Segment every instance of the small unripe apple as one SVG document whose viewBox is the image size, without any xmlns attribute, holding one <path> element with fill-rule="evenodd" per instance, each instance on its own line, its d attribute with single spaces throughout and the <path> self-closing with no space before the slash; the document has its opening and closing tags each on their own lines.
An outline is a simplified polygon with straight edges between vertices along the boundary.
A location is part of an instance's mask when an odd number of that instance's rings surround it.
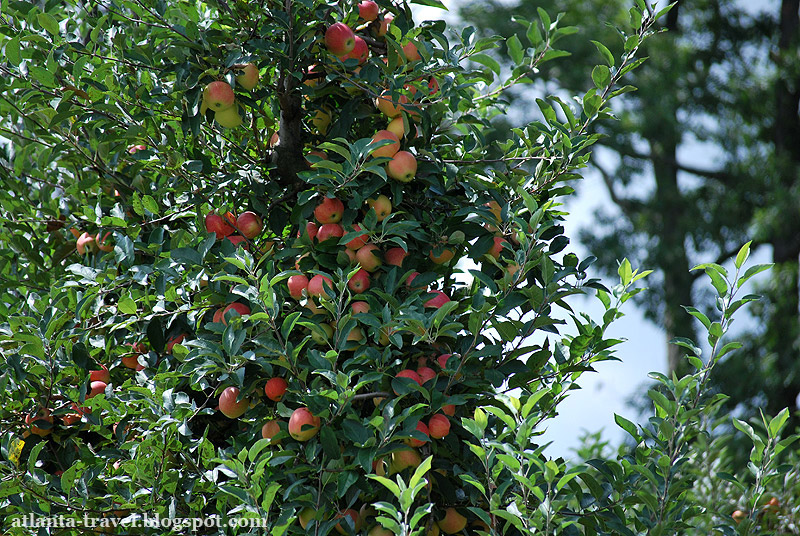
<svg viewBox="0 0 800 536">
<path fill-rule="evenodd" d="M 321 243 L 333 238 L 341 238 L 344 234 L 344 229 L 340 224 L 336 223 L 327 223 L 320 226 L 316 236 L 317 240 Z"/>
<path fill-rule="evenodd" d="M 221 81 L 214 81 L 206 86 L 203 93 L 203 100 L 207 107 L 217 112 L 231 108 L 234 104 L 235 100 L 235 96 L 232 88 L 227 82 Z"/>
<path fill-rule="evenodd" d="M 388 176 L 402 183 L 407 183 L 414 179 L 417 169 L 417 161 L 413 154 L 407 151 L 398 151 L 386 165 L 386 170 Z"/>
<path fill-rule="evenodd" d="M 333 329 L 330 325 L 323 323 L 317 325 L 322 331 L 312 330 L 311 337 L 314 342 L 319 345 L 323 345 L 327 344 L 330 339 L 333 335 Z"/>
<path fill-rule="evenodd" d="M 90 371 L 90 381 L 94 382 L 95 381 L 99 381 L 107 383 L 110 383 L 110 373 L 105 365 L 101 365 L 101 369 Z"/>
<path fill-rule="evenodd" d="M 424 445 L 427 441 L 427 439 L 423 441 L 415 438 L 408 438 L 404 440 L 405 444 L 412 447 L 420 447 Z M 416 425 L 416 430 L 420 432 L 427 437 L 429 436 L 429 431 L 427 427 L 424 422 L 420 421 Z"/>
<path fill-rule="evenodd" d="M 287 285 L 288 289 L 291 296 L 296 299 L 300 299 L 303 295 L 303 291 L 307 289 L 309 283 L 309 279 L 304 275 L 295 275 L 288 278 Z"/>
<path fill-rule="evenodd" d="M 336 198 L 325 197 L 319 205 L 315 208 L 314 215 L 318 222 L 322 224 L 337 223 L 341 221 L 344 210 L 344 206 L 343 202 Z"/>
<path fill-rule="evenodd" d="M 417 468 L 421 463 L 421 456 L 417 450 L 413 448 L 405 448 L 393 452 L 391 456 L 390 473 L 396 473 L 402 471 L 408 468 Z"/>
<path fill-rule="evenodd" d="M 401 115 L 406 105 L 409 101 L 407 95 L 400 95 L 397 99 L 392 98 L 391 92 L 387 89 L 375 100 L 376 107 L 389 118 L 395 118 Z"/>
<path fill-rule="evenodd" d="M 230 107 L 223 110 L 220 110 L 215 113 L 215 121 L 225 128 L 235 128 L 239 126 L 243 123 L 243 120 L 236 105 Z"/>
<path fill-rule="evenodd" d="M 348 281 L 348 288 L 355 294 L 360 294 L 364 292 L 369 289 L 370 285 L 370 280 L 368 272 L 363 269 L 359 269 Z"/>
<path fill-rule="evenodd" d="M 366 21 L 373 21 L 377 19 L 379 12 L 379 7 L 377 3 L 372 0 L 364 0 L 358 4 L 359 17 Z"/>
<path fill-rule="evenodd" d="M 236 81 L 239 86 L 248 91 L 252 90 L 257 86 L 259 79 L 259 69 L 252 63 L 247 63 L 242 69 L 242 73 L 236 76 Z"/>
<path fill-rule="evenodd" d="M 270 444 L 274 445 L 280 443 L 280 439 L 271 439 L 276 435 L 280 432 L 280 421 L 276 420 L 269 420 L 262 426 L 261 433 L 263 439 L 270 439 Z"/>
<path fill-rule="evenodd" d="M 375 211 L 377 221 L 381 222 L 392 213 L 392 204 L 388 197 L 382 194 L 375 199 L 370 198 L 367 201 L 368 206 Z"/>
<path fill-rule="evenodd" d="M 466 527 L 467 519 L 454 508 L 450 507 L 445 511 L 445 517 L 437 522 L 441 530 L 447 534 L 455 534 L 460 532 Z"/>
<path fill-rule="evenodd" d="M 376 525 L 370 529 L 367 536 L 394 536 L 393 532 L 385 528 L 380 525 Z"/>
<path fill-rule="evenodd" d="M 321 422 L 319 417 L 314 416 L 309 409 L 305 407 L 295 409 L 291 416 L 288 425 L 289 434 L 295 439 L 299 441 L 307 441 L 316 435 L 319 430 Z"/>
<path fill-rule="evenodd" d="M 319 297 L 326 293 L 325 287 L 326 283 L 331 289 L 331 292 L 335 289 L 331 278 L 318 274 L 312 277 L 308 284 L 307 291 L 310 296 Z"/>
<path fill-rule="evenodd" d="M 430 437 L 438 439 L 444 438 L 449 434 L 451 425 L 449 420 L 445 415 L 439 414 L 435 414 L 428 420 L 428 426 Z"/>
<path fill-rule="evenodd" d="M 432 308 L 440 308 L 446 303 L 450 301 L 450 298 L 443 292 L 439 290 L 433 290 L 429 292 L 429 294 L 435 294 L 435 296 L 424 303 L 425 307 Z"/>
<path fill-rule="evenodd" d="M 299 512 L 298 516 L 298 520 L 302 528 L 306 529 L 307 525 L 315 518 L 316 511 L 308 506 Z"/>
<path fill-rule="evenodd" d="M 399 116 L 392 119 L 387 126 L 386 129 L 396 135 L 398 139 L 403 139 L 405 136 L 405 126 L 404 121 L 402 116 Z"/>
<path fill-rule="evenodd" d="M 322 108 L 315 111 L 311 121 L 314 126 L 320 134 L 324 136 L 328 131 L 330 124 L 332 121 L 332 111 L 328 108 Z"/>
<path fill-rule="evenodd" d="M 237 226 L 242 235 L 250 239 L 253 239 L 261 233 L 263 229 L 263 224 L 262 220 L 258 215 L 251 211 L 246 211 L 237 218 Z"/>
<path fill-rule="evenodd" d="M 246 305 L 238 302 L 234 302 L 229 305 L 225 308 L 223 312 L 222 319 L 223 324 L 227 325 L 229 319 L 235 316 L 240 316 L 249 315 L 251 312 L 250 308 Z"/>
<path fill-rule="evenodd" d="M 379 248 L 374 244 L 368 244 L 360 248 L 356 253 L 356 260 L 362 268 L 369 272 L 373 272 L 381 266 L 382 262 L 379 256 Z"/>
<path fill-rule="evenodd" d="M 376 145 L 383 140 L 387 140 L 391 142 L 374 149 L 371 152 L 371 156 L 376 158 L 379 157 L 385 157 L 392 158 L 400 149 L 400 145 L 398 137 L 393 133 L 387 130 L 379 130 L 373 137 L 370 145 Z"/>
<path fill-rule="evenodd" d="M 366 62 L 369 56 L 369 48 L 366 42 L 361 37 L 355 36 L 355 44 L 352 50 L 339 58 L 343 62 L 349 59 L 356 59 L 360 65 Z"/>
<path fill-rule="evenodd" d="M 352 51 L 355 45 L 355 35 L 350 27 L 341 22 L 337 22 L 330 26 L 326 31 L 324 40 L 326 45 L 330 52 L 337 56 L 341 56 L 347 54 Z"/>
<path fill-rule="evenodd" d="M 268 380 L 265 385 L 265 395 L 271 400 L 277 402 L 281 400 L 285 394 L 288 387 L 286 380 L 280 377 L 275 377 Z"/>
<path fill-rule="evenodd" d="M 366 244 L 369 237 L 368 233 L 364 232 L 364 233 L 348 242 L 347 241 L 346 247 L 351 250 L 358 250 Z M 362 229 L 360 225 L 356 224 L 353 227 L 353 231 L 361 231 Z"/>
<path fill-rule="evenodd" d="M 234 232 L 234 229 L 227 221 L 217 214 L 210 213 L 205 216 L 205 224 L 207 232 L 215 232 L 217 239 L 222 239 L 230 235 Z"/>
<path fill-rule="evenodd" d="M 228 386 L 221 394 L 219 398 L 219 408 L 222 413 L 229 418 L 237 418 L 244 414 L 250 403 L 249 399 L 245 398 L 238 402 L 236 401 L 240 392 L 238 388 L 233 386 Z"/>
</svg>

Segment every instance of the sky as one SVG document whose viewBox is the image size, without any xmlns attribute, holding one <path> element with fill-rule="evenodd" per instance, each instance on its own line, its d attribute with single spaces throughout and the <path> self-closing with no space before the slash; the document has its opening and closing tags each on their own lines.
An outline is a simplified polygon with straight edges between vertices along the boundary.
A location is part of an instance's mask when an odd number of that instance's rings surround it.
<svg viewBox="0 0 800 536">
<path fill-rule="evenodd" d="M 608 337 L 627 340 L 617 347 L 616 355 L 622 361 L 609 361 L 597 364 L 595 373 L 585 373 L 579 381 L 582 389 L 574 391 L 558 408 L 559 416 L 546 422 L 544 434 L 539 440 L 540 444 L 550 442 L 546 453 L 555 457 L 574 458 L 583 434 L 600 432 L 603 439 L 615 446 L 623 441 L 627 435 L 615 424 L 614 413 L 634 422 L 647 421 L 628 403 L 632 398 L 641 396 L 645 386 L 653 381 L 647 376 L 651 371 L 666 372 L 666 334 L 662 329 L 644 318 L 642 310 L 630 301 L 623 305 L 624 317 L 614 323 L 607 333 Z M 599 207 L 615 207 L 600 176 L 588 169 L 583 180 L 572 184 L 577 192 L 566 201 L 566 208 L 570 213 L 565 222 L 565 233 L 567 237 L 577 237 L 581 229 L 591 228 L 593 216 Z M 681 148 L 680 160 L 686 164 L 712 168 L 716 155 L 713 147 L 694 144 Z M 601 318 L 604 310 L 599 301 L 594 297 L 572 299 L 571 306 L 595 319 Z M 439 9 L 415 6 L 415 21 L 444 18 L 452 25 L 459 24 L 453 12 L 443 12 Z M 590 252 L 573 238 L 569 249 L 583 259 Z M 751 262 L 770 262 L 769 251 L 754 252 Z M 748 4 L 753 10 L 764 9 L 771 2 L 755 0 Z M 741 317 L 738 322 L 740 329 L 748 327 L 748 321 Z M 756 284 L 768 276 L 763 274 L 752 281 Z M 445 4 L 451 8 L 457 3 L 445 0 Z M 610 286 L 616 281 L 603 280 Z M 643 183 L 653 183 L 645 177 Z M 633 266 L 642 270 L 650 268 Z M 590 272 L 590 276 L 600 277 Z"/>
</svg>

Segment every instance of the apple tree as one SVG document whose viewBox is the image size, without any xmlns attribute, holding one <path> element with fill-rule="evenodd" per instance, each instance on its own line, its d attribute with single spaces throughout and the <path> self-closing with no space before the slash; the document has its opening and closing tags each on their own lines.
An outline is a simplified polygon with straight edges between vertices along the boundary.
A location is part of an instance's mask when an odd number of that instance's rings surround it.
<svg viewBox="0 0 800 536">
<path fill-rule="evenodd" d="M 470 28 L 454 34 L 442 21 L 415 22 L 408 3 L 377 2 L 126 0 L 111 2 L 35 2 L 8 0 L 0 17 L 0 122 L 3 219 L 0 258 L 2 437 L 0 441 L 0 526 L 10 534 L 29 534 L 13 523 L 25 514 L 103 520 L 95 530 L 160 534 L 185 531 L 186 526 L 132 528 L 137 518 L 218 519 L 221 526 L 205 533 L 429 534 L 557 532 L 567 534 L 641 531 L 651 517 L 649 497 L 637 480 L 570 470 L 531 442 L 584 372 L 614 355 L 606 330 L 644 275 L 622 261 L 619 285 L 609 289 L 586 273 L 592 261 L 569 252 L 561 205 L 591 154 L 593 120 L 610 115 L 609 100 L 634 88 L 620 84 L 661 12 L 635 1 L 620 58 L 596 42 L 598 65 L 586 76 L 588 91 L 571 102 L 555 96 L 538 100 L 540 120 L 503 132 L 493 126 L 509 88 L 536 81 L 537 67 L 566 55 L 555 47 L 560 37 L 576 32 L 541 10 L 525 24 L 527 40 L 478 39 Z M 589 289 L 597 292 L 607 311 L 598 323 L 571 309 L 566 299 Z M 607 492 L 608 485 L 640 509 L 631 522 Z M 688 514 L 682 507 L 651 525 L 669 527 Z M 515 64 L 501 66 L 491 52 L 505 45 Z M 259 519 L 260 529 L 233 522 Z"/>
</svg>

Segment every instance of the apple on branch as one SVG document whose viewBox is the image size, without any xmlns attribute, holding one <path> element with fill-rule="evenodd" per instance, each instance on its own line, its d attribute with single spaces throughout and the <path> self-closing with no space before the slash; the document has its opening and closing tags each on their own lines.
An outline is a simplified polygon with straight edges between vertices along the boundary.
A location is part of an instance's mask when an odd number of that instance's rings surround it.
<svg viewBox="0 0 800 536">
<path fill-rule="evenodd" d="M 367 201 L 368 206 L 375 211 L 377 221 L 381 222 L 392 213 L 392 204 L 388 197 L 382 194 L 375 199 L 369 198 Z"/>
<path fill-rule="evenodd" d="M 337 22 L 332 25 L 326 30 L 324 39 L 326 46 L 330 52 L 337 56 L 342 56 L 347 54 L 352 51 L 355 46 L 355 35 L 350 27 L 341 22 Z"/>
</svg>

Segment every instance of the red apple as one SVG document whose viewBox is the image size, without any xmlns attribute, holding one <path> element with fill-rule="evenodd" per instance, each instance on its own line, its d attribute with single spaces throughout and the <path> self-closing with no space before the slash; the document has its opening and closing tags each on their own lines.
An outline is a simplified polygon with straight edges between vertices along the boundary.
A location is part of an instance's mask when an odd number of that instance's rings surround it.
<svg viewBox="0 0 800 536">
<path fill-rule="evenodd" d="M 238 302 L 234 302 L 229 305 L 224 309 L 223 314 L 223 324 L 227 325 L 227 320 L 236 316 L 240 316 L 249 315 L 251 312 L 250 308 L 246 305 Z M 233 311 L 233 313 L 229 312 Z"/>
<path fill-rule="evenodd" d="M 400 145 L 398 137 L 394 133 L 387 130 L 379 130 L 373 137 L 370 146 L 385 140 L 392 142 L 372 150 L 371 156 L 376 157 L 385 157 L 392 158 L 400 149 Z"/>
<path fill-rule="evenodd" d="M 368 206 L 375 211 L 377 221 L 381 222 L 392 213 L 392 204 L 388 197 L 382 194 L 375 199 L 370 198 L 367 201 Z"/>
<path fill-rule="evenodd" d="M 436 372 L 431 368 L 426 366 L 422 366 L 417 369 L 417 373 L 420 377 L 422 381 L 422 384 L 424 384 L 436 377 Z"/>
<path fill-rule="evenodd" d="M 139 151 L 147 149 L 145 145 L 137 144 L 139 145 L 133 145 L 128 148 L 128 152 L 131 154 L 134 154 Z"/>
<path fill-rule="evenodd" d="M 408 276 L 405 282 L 406 286 L 413 288 L 423 288 L 421 287 L 417 287 L 413 285 L 413 282 L 420 273 L 416 271 L 414 271 Z"/>
<path fill-rule="evenodd" d="M 438 439 L 444 438 L 449 434 L 451 425 L 449 420 L 445 415 L 439 414 L 435 414 L 428 420 L 428 426 L 430 437 Z"/>
<path fill-rule="evenodd" d="M 231 242 L 237 249 L 239 245 L 242 245 L 245 249 L 249 249 L 248 248 L 247 242 L 245 237 L 240 235 L 232 235 L 230 236 L 224 237 Z"/>
<path fill-rule="evenodd" d="M 417 372 L 413 370 L 409 369 L 405 369 L 398 372 L 395 377 L 398 378 L 406 378 L 411 379 L 418 383 L 418 384 L 422 385 L 422 380 Z M 396 395 L 400 393 L 395 392 Z"/>
<path fill-rule="evenodd" d="M 227 82 L 221 81 L 214 81 L 206 86 L 203 93 L 203 100 L 205 105 L 216 112 L 225 110 L 230 108 L 234 105 L 235 97 L 233 90 Z"/>
<path fill-rule="evenodd" d="M 268 380 L 265 385 L 265 395 L 271 400 L 277 402 L 281 400 L 285 394 L 288 386 L 288 384 L 285 379 L 279 377 L 275 377 Z"/>
<path fill-rule="evenodd" d="M 349 59 L 354 59 L 358 60 L 358 64 L 360 65 L 366 62 L 369 56 L 369 48 L 366 42 L 361 37 L 355 36 L 355 44 L 352 50 L 339 58 L 343 62 Z"/>
<path fill-rule="evenodd" d="M 498 259 L 504 247 L 504 244 L 507 244 L 507 241 L 501 237 L 493 237 L 493 247 L 489 250 L 488 254 L 496 259 Z"/>
<path fill-rule="evenodd" d="M 263 229 L 263 223 L 260 217 L 252 211 L 246 211 L 237 218 L 237 226 L 242 235 L 250 239 L 253 239 L 261 233 Z"/>
<path fill-rule="evenodd" d="M 27 414 L 25 418 L 25 423 L 30 426 L 30 433 L 41 437 L 45 437 L 51 433 L 52 431 L 53 418 L 49 409 L 47 408 L 39 408 L 35 415 Z M 51 425 L 44 428 L 39 427 L 34 423 L 37 423 L 42 426 L 45 426 L 45 422 Z"/>
<path fill-rule="evenodd" d="M 379 25 L 376 29 L 375 32 L 378 37 L 382 37 L 387 34 L 389 25 L 390 25 L 394 18 L 394 15 L 390 13 L 385 13 Z"/>
<path fill-rule="evenodd" d="M 107 383 L 110 383 L 110 373 L 105 365 L 101 365 L 101 369 L 90 371 L 90 381 L 94 382 L 95 381 L 99 381 Z"/>
<path fill-rule="evenodd" d="M 417 161 L 413 154 L 407 151 L 398 151 L 390 161 L 386 165 L 386 171 L 388 176 L 402 183 L 407 183 L 414 179 L 417 169 Z"/>
<path fill-rule="evenodd" d="M 295 439 L 299 441 L 307 441 L 316 435 L 321 425 L 320 418 L 313 415 L 309 409 L 305 407 L 295 409 L 291 416 L 288 425 L 289 434 Z"/>
<path fill-rule="evenodd" d="M 404 440 L 405 444 L 412 447 L 421 447 L 428 441 L 425 441 L 413 438 L 409 438 Z M 417 423 L 416 430 L 428 437 L 430 432 L 424 422 L 420 421 Z"/>
<path fill-rule="evenodd" d="M 309 237 L 312 241 L 314 240 L 318 233 L 318 226 L 314 223 L 309 221 L 306 225 L 306 232 L 308 233 Z M 300 236 L 300 232 L 298 230 L 298 237 Z"/>
<path fill-rule="evenodd" d="M 454 416 L 455 414 L 455 405 L 451 404 L 447 404 L 447 405 L 442 406 L 442 412 L 446 415 L 450 416 Z"/>
<path fill-rule="evenodd" d="M 316 238 L 320 242 L 324 242 L 332 238 L 341 238 L 344 234 L 344 229 L 340 224 L 336 223 L 326 223 L 319 227 Z"/>
<path fill-rule="evenodd" d="M 390 265 L 401 267 L 404 260 L 408 254 L 402 247 L 398 247 L 388 249 L 384 256 L 387 264 Z"/>
<path fill-rule="evenodd" d="M 366 21 L 373 21 L 377 19 L 379 12 L 379 7 L 377 3 L 372 0 L 364 0 L 358 4 L 359 17 Z"/>
<path fill-rule="evenodd" d="M 437 256 L 434 252 L 436 248 L 433 248 L 429 254 L 429 258 L 436 264 L 444 264 L 452 260 L 455 254 L 453 250 L 448 248 L 443 248 Z"/>
<path fill-rule="evenodd" d="M 222 217 L 216 214 L 210 213 L 206 215 L 205 224 L 207 232 L 215 232 L 217 239 L 222 239 L 230 235 L 234 232 L 234 228 L 227 223 Z"/>
<path fill-rule="evenodd" d="M 213 316 L 212 322 L 216 323 L 224 323 L 224 314 L 225 308 L 220 307 L 216 310 Z"/>
<path fill-rule="evenodd" d="M 366 244 L 369 237 L 367 232 L 365 232 L 348 242 L 346 245 L 347 248 L 351 250 L 358 250 Z M 353 231 L 361 231 L 362 229 L 360 225 L 354 223 L 353 227 Z"/>
<path fill-rule="evenodd" d="M 102 381 L 96 380 L 98 381 L 91 381 L 90 386 L 90 390 L 88 394 L 87 392 L 86 398 L 87 400 L 92 398 L 97 395 L 105 392 L 108 383 Z"/>
<path fill-rule="evenodd" d="M 373 272 L 381 266 L 382 262 L 379 256 L 379 248 L 374 244 L 368 244 L 360 248 L 356 253 L 356 260 L 362 268 L 369 272 Z"/>
<path fill-rule="evenodd" d="M 356 294 L 360 294 L 364 292 L 369 289 L 370 285 L 370 280 L 368 272 L 363 269 L 359 269 L 350 279 L 348 282 L 348 287 L 352 292 Z"/>
<path fill-rule="evenodd" d="M 447 362 L 450 357 L 453 354 L 442 354 L 438 356 L 437 361 L 440 366 L 442 369 L 446 369 Z"/>
<path fill-rule="evenodd" d="M 180 334 L 171 338 L 167 341 L 166 348 L 166 354 L 170 354 L 176 344 L 179 344 L 185 340 L 185 334 Z"/>
<path fill-rule="evenodd" d="M 335 198 L 325 197 L 319 205 L 315 208 L 314 213 L 316 219 L 323 224 L 338 223 L 342 218 L 344 210 L 344 204 L 339 199 Z"/>
<path fill-rule="evenodd" d="M 352 51 L 355 45 L 355 35 L 350 27 L 341 22 L 337 22 L 330 26 L 326 31 L 324 40 L 326 45 L 330 52 L 337 56 L 341 56 L 347 54 Z"/>
<path fill-rule="evenodd" d="M 351 309 L 353 314 L 368 313 L 370 309 L 370 307 L 368 303 L 364 301 L 356 301 L 351 303 Z"/>
<path fill-rule="evenodd" d="M 404 122 L 403 117 L 399 116 L 392 119 L 385 129 L 395 134 L 399 139 L 403 139 L 405 136 L 405 126 Z"/>
<path fill-rule="evenodd" d="M 348 334 L 346 340 L 352 342 L 356 342 L 361 341 L 364 337 L 363 330 L 359 327 L 354 327 Z"/>
<path fill-rule="evenodd" d="M 95 253 L 99 250 L 94 236 L 84 231 L 77 239 L 76 244 L 76 248 L 79 254 L 83 256 L 86 252 Z"/>
<path fill-rule="evenodd" d="M 300 299 L 307 288 L 309 283 L 309 279 L 304 275 L 295 275 L 288 278 L 287 285 L 288 289 L 291 296 L 296 299 Z"/>
<path fill-rule="evenodd" d="M 262 438 L 266 439 L 270 439 L 270 444 L 279 444 L 281 439 L 271 439 L 276 435 L 280 432 L 280 420 L 268 420 L 262 427 L 261 432 Z"/>
<path fill-rule="evenodd" d="M 421 59 L 418 49 L 416 45 L 413 41 L 410 41 L 402 47 L 402 49 L 407 61 L 410 62 L 417 61 Z"/>
<path fill-rule="evenodd" d="M 114 250 L 114 245 L 108 242 L 108 240 L 112 233 L 109 230 L 101 239 L 101 233 L 98 233 L 95 238 L 95 242 L 97 247 L 100 251 L 106 252 L 110 252 Z"/>
<path fill-rule="evenodd" d="M 345 511 L 337 514 L 335 519 L 340 519 L 346 516 L 351 518 L 353 522 L 354 528 L 355 533 L 358 533 L 362 525 L 360 517 L 357 512 L 353 509 L 346 509 Z M 336 531 L 345 536 L 349 532 L 346 527 L 346 525 L 343 527 L 341 523 L 337 523 L 335 527 Z"/>
<path fill-rule="evenodd" d="M 449 297 L 440 290 L 433 290 L 428 293 L 437 295 L 424 303 L 425 307 L 432 308 L 440 308 L 446 303 L 450 301 Z"/>
<path fill-rule="evenodd" d="M 240 392 L 238 388 L 233 386 L 228 386 L 222 393 L 219 398 L 219 409 L 227 418 L 237 418 L 244 414 L 250 403 L 249 399 L 245 398 L 238 402 L 237 402 Z"/>
<path fill-rule="evenodd" d="M 317 297 L 322 296 L 325 292 L 325 284 L 327 284 L 333 292 L 334 287 L 333 283 L 331 279 L 323 275 L 317 274 L 312 277 L 308 284 L 307 293 L 311 296 Z"/>
</svg>

